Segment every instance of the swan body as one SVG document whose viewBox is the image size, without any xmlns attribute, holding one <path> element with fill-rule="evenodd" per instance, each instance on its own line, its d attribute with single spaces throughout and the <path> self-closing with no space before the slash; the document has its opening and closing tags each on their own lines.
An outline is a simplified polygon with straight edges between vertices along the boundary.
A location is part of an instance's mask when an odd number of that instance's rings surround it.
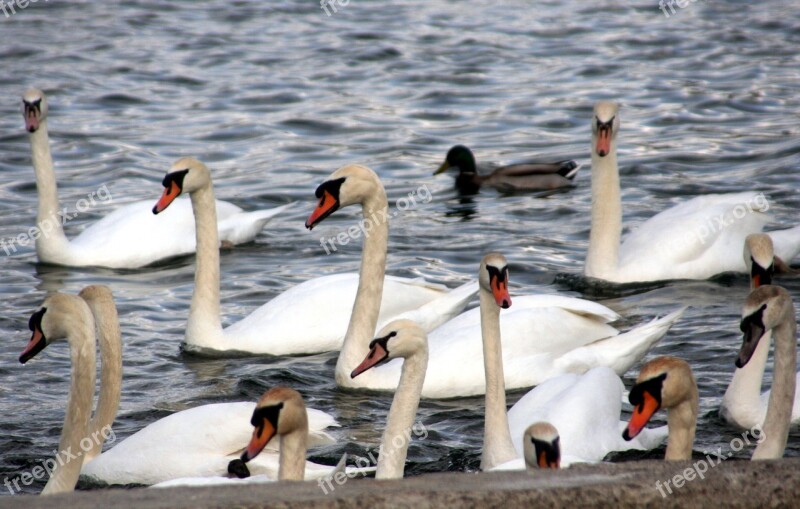
<svg viewBox="0 0 800 509">
<path fill-rule="evenodd" d="M 186 347 L 191 350 L 233 351 L 275 355 L 306 354 L 337 350 L 341 347 L 356 297 L 359 280 L 358 274 L 338 274 L 311 279 L 288 290 L 262 306 L 243 319 L 223 329 L 221 324 L 219 291 L 220 283 L 219 255 L 212 182 L 208 168 L 195 158 L 182 158 L 174 164 L 164 179 L 164 194 L 153 209 L 154 214 L 168 213 L 180 194 L 188 193 L 191 198 L 197 235 L 197 263 L 194 289 L 185 338 Z M 387 291 L 380 302 L 379 320 L 383 323 L 403 313 L 420 314 L 421 322 L 431 329 L 462 310 L 475 290 L 463 290 L 455 295 L 442 286 L 428 283 L 421 279 L 385 277 Z M 371 232 L 370 237 L 379 234 Z"/>
<path fill-rule="evenodd" d="M 204 405 L 175 413 L 154 422 L 122 441 L 84 466 L 81 474 L 95 482 L 112 485 L 119 484 L 135 484 L 150 485 L 180 478 L 195 477 L 219 477 L 225 475 L 230 461 L 238 458 L 248 441 L 253 430 L 249 420 L 256 406 L 254 402 L 234 402 Z M 334 439 L 325 431 L 328 427 L 338 426 L 334 418 L 328 414 L 314 409 L 307 409 L 310 447 L 334 443 Z M 273 479 L 277 478 L 279 459 L 276 453 L 277 444 L 273 444 L 248 464 L 253 475 L 264 475 Z M 328 474 L 333 467 L 306 462 L 307 472 L 310 478 Z"/>
<path fill-rule="evenodd" d="M 37 256 L 42 263 L 69 266 L 96 266 L 121 269 L 143 267 L 164 259 L 193 253 L 195 249 L 194 224 L 190 202 L 182 200 L 177 203 L 174 210 L 157 220 L 150 212 L 151 206 L 146 200 L 123 205 L 85 229 L 76 237 L 69 241 L 63 230 L 47 125 L 47 100 L 42 90 L 30 89 L 23 95 L 23 114 L 30 137 L 33 163 L 39 197 L 37 224 L 42 233 L 35 238 Z M 237 206 L 226 202 L 217 202 L 219 217 L 219 237 L 226 244 L 237 244 L 252 241 L 270 219 L 285 209 L 280 207 L 270 210 L 245 212 Z M 113 201 L 113 197 L 107 187 L 103 186 L 89 196 L 87 207 L 99 201 L 105 203 Z"/>
<path fill-rule="evenodd" d="M 763 193 L 749 192 L 698 196 L 658 214 L 641 224 L 629 234 L 621 244 L 622 217 L 619 176 L 616 155 L 617 135 L 620 123 L 617 104 L 601 101 L 595 106 L 593 122 L 592 163 L 592 225 L 585 269 L 585 276 L 620 283 L 677 279 L 705 279 L 725 271 L 745 272 L 746 268 L 739 254 L 748 234 L 760 232 L 771 219 L 767 213 L 769 203 Z M 793 228 L 769 233 L 775 243 L 776 253 L 788 262 L 800 252 L 800 225 Z"/>
<path fill-rule="evenodd" d="M 750 360 L 745 366 L 735 369 L 733 377 L 720 404 L 720 414 L 728 423 L 743 429 L 752 429 L 756 427 L 762 427 L 766 416 L 771 390 L 761 393 L 763 377 L 772 341 L 772 331 L 767 331 L 760 340 Z M 773 243 L 768 234 L 750 234 L 745 241 L 744 258 L 751 274 L 751 289 L 772 283 L 773 274 L 778 263 L 774 256 Z M 795 391 L 791 421 L 793 423 L 800 422 L 800 391 Z M 796 373 L 796 384 L 800 384 L 800 373 Z"/>
<path fill-rule="evenodd" d="M 504 314 L 501 323 L 505 345 L 504 360 L 508 367 L 505 380 L 509 388 L 529 387 L 559 373 L 585 371 L 596 365 L 608 365 L 622 374 L 667 332 L 668 328 L 683 314 L 681 310 L 622 334 L 606 323 L 619 318 L 614 312 L 599 304 L 560 296 L 536 296 L 517 299 L 520 308 Z M 382 294 L 388 230 L 375 228 L 365 240 L 358 294 L 346 336 L 337 362 L 336 383 L 345 387 L 392 391 L 397 387 L 402 365 L 399 360 L 371 369 L 353 380 L 349 375 L 365 356 L 378 320 L 378 303 Z M 427 372 L 422 397 L 441 398 L 483 394 L 485 390 L 480 335 L 480 311 L 476 309 L 460 315 L 428 333 L 430 365 L 438 367 Z M 311 228 L 342 207 L 361 203 L 365 217 L 370 217 L 386 207 L 385 191 L 377 175 L 365 166 L 349 165 L 338 170 L 319 186 L 316 195 L 321 200 L 305 225 Z"/>
<path fill-rule="evenodd" d="M 621 376 L 650 350 L 682 315 L 683 309 L 622 333 L 607 323 L 620 318 L 613 311 L 597 303 L 569 297 L 538 295 L 534 296 L 514 297 L 514 306 L 500 316 L 500 324 L 503 341 L 503 360 L 506 389 L 518 389 L 537 385 L 554 376 L 566 373 L 581 373 L 597 366 L 608 366 Z M 441 398 L 484 394 L 486 385 L 483 373 L 483 355 L 481 347 L 480 308 L 474 308 L 456 317 L 428 334 L 430 366 L 440 366 L 427 374 L 422 397 Z M 364 379 L 359 386 L 375 390 L 393 390 L 399 379 L 401 363 L 394 361 L 364 374 Z"/>
<path fill-rule="evenodd" d="M 484 438 L 481 466 L 483 470 L 506 469 L 524 469 L 529 445 L 525 441 L 526 430 L 537 421 L 546 422 L 557 429 L 560 436 L 560 460 L 564 466 L 576 461 L 589 462 L 601 461 L 611 450 L 648 449 L 657 446 L 664 437 L 664 433 L 656 431 L 637 443 L 624 442 L 619 435 L 625 424 L 619 420 L 623 385 L 616 373 L 608 367 L 596 367 L 581 375 L 571 373 L 549 378 L 527 393 L 507 413 L 505 393 L 505 337 L 501 328 L 500 309 L 515 308 L 518 298 L 512 306 L 508 291 L 509 273 L 506 258 L 498 253 L 490 253 L 483 258 L 479 269 L 482 355 L 486 385 L 485 399 L 486 403 Z M 556 467 L 558 462 L 551 458 L 547 465 Z"/>
<path fill-rule="evenodd" d="M 574 161 L 568 160 L 550 163 L 527 162 L 492 168 L 487 176 L 479 173 L 472 150 L 462 145 L 456 145 L 448 151 L 445 161 L 434 174 L 438 174 L 450 169 L 457 169 L 459 173 L 455 181 L 456 188 L 462 193 L 467 194 L 477 193 L 481 186 L 492 187 L 502 192 L 518 192 L 550 190 L 572 186 L 574 178 L 580 168 Z"/>
</svg>

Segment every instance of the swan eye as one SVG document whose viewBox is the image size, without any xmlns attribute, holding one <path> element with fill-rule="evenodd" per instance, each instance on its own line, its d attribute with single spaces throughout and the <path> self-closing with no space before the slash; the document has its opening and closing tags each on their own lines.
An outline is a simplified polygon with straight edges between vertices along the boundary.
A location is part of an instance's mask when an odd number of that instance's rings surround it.
<svg viewBox="0 0 800 509">
<path fill-rule="evenodd" d="M 41 322 L 45 312 L 48 310 L 44 307 L 32 314 L 29 320 L 28 326 L 30 331 L 34 331 L 36 327 L 37 328 L 41 329 Z"/>
</svg>

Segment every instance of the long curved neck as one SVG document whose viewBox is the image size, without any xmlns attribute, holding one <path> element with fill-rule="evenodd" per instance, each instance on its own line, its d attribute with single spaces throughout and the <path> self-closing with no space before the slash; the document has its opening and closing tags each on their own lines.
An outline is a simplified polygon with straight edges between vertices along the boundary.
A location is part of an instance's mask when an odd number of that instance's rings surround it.
<svg viewBox="0 0 800 509">
<path fill-rule="evenodd" d="M 89 435 L 89 422 L 93 401 L 95 381 L 95 343 L 93 335 L 94 328 L 91 315 L 87 313 L 83 324 L 69 336 L 71 364 L 71 383 L 66 413 L 55 464 L 55 468 L 41 494 L 53 494 L 73 491 L 78 480 L 82 464 L 80 459 L 70 460 L 70 454 L 77 456 L 81 451 L 80 441 Z"/>
<path fill-rule="evenodd" d="M 781 324 L 773 329 L 773 336 L 775 345 L 774 360 L 774 377 L 766 416 L 762 429 L 762 433 L 765 438 L 756 448 L 751 459 L 777 459 L 782 457 L 786 446 L 793 408 L 796 386 L 796 371 L 797 327 L 793 305 L 787 305 L 791 309 Z"/>
<path fill-rule="evenodd" d="M 61 218 L 58 214 L 59 210 L 59 204 L 57 186 L 50 146 L 47 123 L 46 119 L 41 121 L 37 130 L 29 135 L 31 146 L 32 162 L 35 174 L 38 198 L 37 225 L 43 233 L 35 237 L 37 253 L 42 259 L 42 253 L 63 248 L 62 244 L 68 242 L 63 230 Z"/>
<path fill-rule="evenodd" d="M 590 237 L 584 272 L 586 276 L 604 279 L 611 277 L 618 269 L 622 222 L 622 214 L 620 186 L 616 152 L 616 139 L 611 140 L 610 152 L 604 157 L 599 157 L 594 147 L 592 149 L 592 212 Z"/>
<path fill-rule="evenodd" d="M 118 411 L 121 394 L 122 364 L 121 339 L 121 332 L 117 310 L 112 300 L 102 300 L 94 298 L 85 298 L 93 314 L 97 328 L 101 359 L 101 373 L 100 392 L 97 406 L 90 424 L 90 434 L 92 441 L 92 448 L 84 453 L 84 463 L 90 461 L 101 453 L 104 440 L 110 435 L 114 421 Z"/>
<path fill-rule="evenodd" d="M 742 408 L 761 408 L 761 396 L 762 382 L 772 340 L 772 331 L 770 330 L 761 338 L 751 358 L 743 368 L 736 368 L 734 374 L 725 394 L 725 400 L 728 406 L 734 406 Z"/>
<path fill-rule="evenodd" d="M 191 193 L 192 206 L 195 219 L 197 252 L 196 257 L 195 286 L 192 298 L 186 334 L 187 343 L 204 346 L 203 338 L 222 334 L 220 311 L 220 280 L 219 239 L 215 201 L 212 183 L 210 181 L 207 186 Z"/>
<path fill-rule="evenodd" d="M 428 363 L 428 352 L 425 348 L 404 360 L 400 380 L 389 413 L 385 430 L 382 437 L 376 475 L 376 479 L 394 479 L 403 477 L 405 464 L 411 433 L 419 404 Z"/>
<path fill-rule="evenodd" d="M 306 425 L 306 429 L 299 429 L 287 434 L 281 436 L 279 463 L 279 480 L 304 480 L 306 455 L 307 451 L 308 430 Z"/>
<path fill-rule="evenodd" d="M 499 317 L 500 309 L 496 304 L 493 297 L 485 290 L 481 288 L 480 298 L 481 330 L 482 334 L 485 376 L 486 383 L 485 406 L 484 442 L 481 460 L 481 470 L 487 470 L 518 457 L 510 435 L 507 413 Z"/>
<path fill-rule="evenodd" d="M 357 293 L 348 327 L 337 363 L 335 373 L 336 382 L 340 385 L 346 385 L 352 371 L 366 355 L 369 350 L 368 346 L 375 332 L 382 298 L 388 243 L 388 224 L 386 220 L 388 209 L 388 202 L 383 187 L 378 185 L 376 191 L 367 197 L 362 206 L 364 221 L 371 221 L 373 227 L 366 235 L 364 240 Z"/>
<path fill-rule="evenodd" d="M 695 436 L 698 407 L 698 391 L 696 386 L 693 382 L 690 398 L 675 406 L 669 409 L 668 418 L 668 427 L 669 433 L 667 446 L 665 456 L 665 460 L 690 460 L 692 456 L 692 449 Z"/>
</svg>

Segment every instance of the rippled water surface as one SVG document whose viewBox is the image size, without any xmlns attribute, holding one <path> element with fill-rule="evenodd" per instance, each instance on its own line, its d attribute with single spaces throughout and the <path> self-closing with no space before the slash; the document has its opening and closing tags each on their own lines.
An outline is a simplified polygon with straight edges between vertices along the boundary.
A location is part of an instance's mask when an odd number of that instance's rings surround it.
<svg viewBox="0 0 800 509">
<path fill-rule="evenodd" d="M 101 2 L 50 0 L 0 19 L 0 238 L 16 236 L 34 223 L 37 199 L 27 138 L 19 112 L 21 92 L 32 84 L 48 92 L 50 132 L 63 205 L 70 205 L 105 182 L 115 199 L 68 224 L 69 236 L 122 203 L 159 197 L 163 173 L 178 156 L 196 155 L 212 168 L 217 196 L 253 210 L 297 200 L 295 209 L 270 223 L 256 241 L 222 254 L 224 323 L 231 323 L 284 290 L 315 275 L 357 270 L 361 243 L 350 244 L 327 256 L 318 241 L 353 224 L 358 212 L 345 210 L 310 233 L 302 225 L 314 205 L 313 190 L 330 172 L 348 161 L 365 163 L 380 173 L 392 201 L 426 185 L 434 200 L 397 216 L 391 226 L 389 274 L 416 276 L 453 286 L 474 277 L 482 253 L 500 249 L 510 260 L 515 293 L 559 293 L 599 300 L 623 314 L 622 329 L 688 304 L 692 308 L 649 355 L 676 354 L 692 362 L 702 395 L 696 452 L 727 444 L 739 434 L 720 420 L 716 411 L 731 375 L 740 339 L 737 322 L 748 285 L 745 276 L 723 276 L 711 281 L 586 290 L 580 278 L 588 239 L 590 207 L 589 120 L 594 101 L 613 98 L 622 102 L 620 156 L 626 227 L 631 227 L 664 208 L 701 193 L 755 190 L 767 192 L 778 226 L 797 221 L 800 87 L 800 4 L 794 1 L 690 3 L 667 19 L 654 1 L 618 2 L 351 1 L 329 18 L 316 1 Z M 124 387 L 116 431 L 120 438 L 171 412 L 210 402 L 252 400 L 275 384 L 289 384 L 303 392 L 311 406 L 334 413 L 342 425 L 338 445 L 313 452 L 314 459 L 333 464 L 343 451 L 358 452 L 377 445 L 391 397 L 338 391 L 332 381 L 335 353 L 293 358 L 200 358 L 179 351 L 193 284 L 193 258 L 187 257 L 135 272 L 38 266 L 32 248 L 24 248 L 2 259 L 0 373 L 0 478 L 29 470 L 57 446 L 68 388 L 69 360 L 66 343 L 55 345 L 23 368 L 16 359 L 29 338 L 27 319 L 49 291 L 76 292 L 90 283 L 110 284 L 118 300 L 124 335 Z M 430 176 L 455 142 L 473 146 L 480 160 L 505 162 L 533 155 L 575 159 L 584 165 L 573 190 L 548 196 L 502 196 L 488 190 L 469 200 L 458 199 L 449 176 Z M 422 402 L 419 417 L 430 437 L 413 443 L 406 473 L 478 469 L 483 427 L 482 397 Z M 787 455 L 800 455 L 800 432 L 793 430 Z M 800 295 L 799 279 L 780 280 L 796 296 Z M 637 372 L 624 376 L 629 387 Z M 38 481 L 25 490 L 39 492 Z"/>
</svg>

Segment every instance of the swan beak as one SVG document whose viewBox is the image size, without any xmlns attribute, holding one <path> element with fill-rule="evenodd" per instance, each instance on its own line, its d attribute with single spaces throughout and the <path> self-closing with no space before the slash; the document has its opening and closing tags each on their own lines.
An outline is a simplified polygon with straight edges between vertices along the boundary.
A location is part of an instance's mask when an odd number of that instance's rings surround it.
<svg viewBox="0 0 800 509">
<path fill-rule="evenodd" d="M 736 368 L 742 368 L 749 362 L 761 338 L 765 334 L 765 329 L 757 321 L 747 321 L 742 323 L 741 327 L 744 333 L 743 342 L 736 361 L 735 361 Z"/>
<path fill-rule="evenodd" d="M 164 210 L 181 194 L 181 190 L 175 181 L 171 181 L 165 189 L 161 197 L 153 208 L 153 214 L 158 214 Z"/>
<path fill-rule="evenodd" d="M 309 217 L 305 224 L 306 228 L 310 230 L 320 222 L 322 221 L 338 209 L 339 205 L 338 201 L 329 191 L 323 191 L 318 204 L 316 208 Z"/>
<path fill-rule="evenodd" d="M 541 468 L 551 468 L 556 469 L 560 468 L 560 438 L 557 437 L 553 442 L 549 442 L 536 439 L 535 444 L 537 456 L 537 465 Z"/>
<path fill-rule="evenodd" d="M 607 155 L 610 151 L 611 133 L 611 126 L 601 126 L 598 130 L 598 138 L 596 147 L 596 151 L 599 157 L 603 157 Z"/>
<path fill-rule="evenodd" d="M 250 441 L 245 450 L 241 455 L 241 459 L 244 463 L 250 461 L 257 456 L 275 435 L 277 430 L 273 424 L 268 419 L 263 418 L 260 424 L 255 427 Z"/>
<path fill-rule="evenodd" d="M 31 339 L 19 358 L 20 363 L 24 364 L 29 360 L 37 355 L 41 351 L 44 349 L 47 343 L 44 334 L 38 326 L 33 327 L 33 333 Z"/>
<path fill-rule="evenodd" d="M 645 426 L 656 411 L 660 408 L 660 404 L 656 398 L 646 390 L 642 392 L 642 400 L 640 404 L 635 407 L 630 421 L 622 436 L 627 441 L 631 440 L 637 436 Z"/>
<path fill-rule="evenodd" d="M 39 127 L 39 119 L 34 108 L 26 108 L 26 112 L 25 119 L 26 129 L 29 133 L 33 133 L 37 131 Z"/>
<path fill-rule="evenodd" d="M 371 368 L 388 358 L 388 352 L 381 343 L 377 341 L 373 341 L 370 351 L 366 357 L 359 366 L 354 369 L 351 374 L 351 379 L 356 377 Z"/>
<path fill-rule="evenodd" d="M 511 299 L 508 290 L 508 285 L 507 278 L 502 279 L 496 276 L 492 276 L 491 286 L 492 292 L 498 306 L 502 307 L 504 309 L 511 307 Z"/>
<path fill-rule="evenodd" d="M 442 173 L 449 169 L 451 167 L 448 161 L 446 159 L 435 172 L 434 175 L 437 175 Z"/>
</svg>

